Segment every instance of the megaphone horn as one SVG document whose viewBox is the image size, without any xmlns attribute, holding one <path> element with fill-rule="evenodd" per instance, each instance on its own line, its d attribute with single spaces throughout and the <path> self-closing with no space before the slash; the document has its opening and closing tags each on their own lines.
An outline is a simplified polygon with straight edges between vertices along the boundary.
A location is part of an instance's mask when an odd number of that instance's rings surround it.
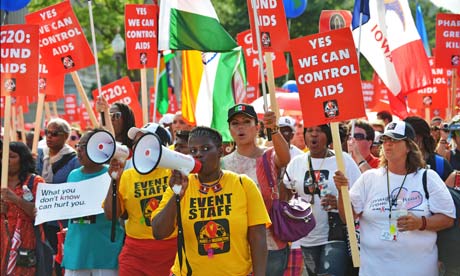
<svg viewBox="0 0 460 276">
<path fill-rule="evenodd" d="M 134 167 L 139 174 L 148 174 L 158 167 L 177 170 L 181 171 L 185 175 L 198 172 L 201 168 L 201 163 L 190 156 L 177 152 L 171 150 L 161 145 L 159 137 L 155 134 L 151 133 L 146 133 L 138 141 L 135 147 L 132 158 Z"/>
<path fill-rule="evenodd" d="M 87 142 L 86 149 L 86 153 L 89 159 L 93 162 L 97 164 L 103 164 L 110 160 L 114 154 L 116 146 L 115 145 L 115 140 L 113 136 L 107 131 L 103 130 L 99 130 L 92 133 Z"/>
</svg>

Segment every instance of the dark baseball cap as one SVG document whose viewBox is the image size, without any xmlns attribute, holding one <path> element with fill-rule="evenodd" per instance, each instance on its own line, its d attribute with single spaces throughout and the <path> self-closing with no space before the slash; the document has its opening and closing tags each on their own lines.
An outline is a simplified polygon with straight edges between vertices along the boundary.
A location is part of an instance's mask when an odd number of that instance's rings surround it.
<svg viewBox="0 0 460 276">
<path fill-rule="evenodd" d="M 246 104 L 237 104 L 229 109 L 228 112 L 228 118 L 227 122 L 230 122 L 233 117 L 238 114 L 245 114 L 245 115 L 255 119 L 256 124 L 258 121 L 257 115 L 253 106 Z"/>
</svg>

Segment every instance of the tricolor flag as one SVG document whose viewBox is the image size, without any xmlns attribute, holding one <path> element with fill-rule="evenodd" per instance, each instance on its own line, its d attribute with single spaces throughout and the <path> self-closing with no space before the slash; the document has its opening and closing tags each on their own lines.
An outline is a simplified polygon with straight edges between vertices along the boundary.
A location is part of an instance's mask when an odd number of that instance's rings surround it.
<svg viewBox="0 0 460 276">
<path fill-rule="evenodd" d="M 168 63 L 173 57 L 174 59 L 175 54 L 168 52 L 170 53 L 165 54 L 165 52 L 161 58 L 160 63 L 158 87 L 158 91 L 156 96 L 156 100 L 157 110 L 160 114 L 164 114 L 168 112 L 169 104 L 169 72 L 169 68 Z"/>
<path fill-rule="evenodd" d="M 172 49 L 179 50 L 199 50 L 205 52 L 223 52 L 231 50 L 237 46 L 236 42 L 227 32 L 220 23 L 213 6 L 210 0 L 165 0 L 160 2 L 159 31 L 159 50 L 168 50 Z"/>
<path fill-rule="evenodd" d="M 182 112 L 184 119 L 193 124 L 211 127 L 219 131 L 223 137 L 223 141 L 231 141 L 231 137 L 228 129 L 227 116 L 228 109 L 235 104 L 234 95 L 239 93 L 241 89 L 245 90 L 246 82 L 241 47 L 230 52 L 220 53 L 207 53 L 196 51 L 183 51 L 183 70 L 182 93 Z"/>
<path fill-rule="evenodd" d="M 407 0 L 369 0 L 370 19 L 366 24 L 362 25 L 361 52 L 369 62 L 385 84 L 395 96 L 401 93 L 406 94 L 420 88 L 430 85 L 432 79 L 430 66 L 421 40 L 414 23 Z M 352 31 L 356 45 L 359 38 L 358 28 Z"/>
</svg>

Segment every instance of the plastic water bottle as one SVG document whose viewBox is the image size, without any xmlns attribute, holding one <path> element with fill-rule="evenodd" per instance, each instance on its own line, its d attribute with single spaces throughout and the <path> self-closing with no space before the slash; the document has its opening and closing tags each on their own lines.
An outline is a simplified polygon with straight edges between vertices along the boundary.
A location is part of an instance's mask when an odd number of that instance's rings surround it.
<svg viewBox="0 0 460 276">
<path fill-rule="evenodd" d="M 398 199 L 397 201 L 397 205 L 395 210 L 394 211 L 394 216 L 396 220 L 400 217 L 405 216 L 408 214 L 408 211 L 405 204 L 402 199 Z"/>
<path fill-rule="evenodd" d="M 397 234 L 398 231 L 397 226 L 397 222 L 398 218 L 402 216 L 406 216 L 408 213 L 407 209 L 402 199 L 398 199 L 397 202 L 396 206 L 392 209 L 391 213 L 391 217 L 390 234 L 394 235 Z"/>
<path fill-rule="evenodd" d="M 28 187 L 27 185 L 23 185 L 22 190 L 23 188 L 23 199 L 27 201 L 32 202 L 34 198 L 32 193 Z"/>
</svg>

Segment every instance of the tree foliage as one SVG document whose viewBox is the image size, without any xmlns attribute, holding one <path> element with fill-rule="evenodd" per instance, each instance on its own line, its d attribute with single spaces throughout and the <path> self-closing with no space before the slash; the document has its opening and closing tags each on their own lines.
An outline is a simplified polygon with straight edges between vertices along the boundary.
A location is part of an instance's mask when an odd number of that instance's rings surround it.
<svg viewBox="0 0 460 276">
<path fill-rule="evenodd" d="M 111 42 L 119 29 L 123 37 L 124 31 L 124 5 L 128 3 L 131 4 L 141 4 L 148 1 L 138 0 L 123 1 L 115 0 L 93 0 L 92 6 L 98 51 L 98 57 L 102 75 L 101 80 L 103 84 L 113 81 L 115 76 L 114 71 L 116 64 L 111 46 Z M 352 10 L 354 1 L 352 0 L 337 1 L 333 0 L 309 0 L 306 11 L 299 17 L 290 20 L 290 38 L 296 38 L 317 33 L 319 18 L 322 10 Z M 240 32 L 244 31 L 250 28 L 246 0 L 212 0 L 217 13 L 221 22 L 230 34 L 234 37 Z M 419 0 L 424 14 L 425 23 L 431 48 L 435 47 L 435 17 L 437 13 L 442 11 L 435 6 L 428 0 Z M 71 2 L 76 15 L 84 31 L 89 43 L 91 45 L 91 36 L 88 6 L 87 1 L 81 0 L 73 0 Z M 32 12 L 60 2 L 59 0 L 33 0 L 28 6 L 29 10 Z M 360 58 L 360 64 L 362 79 L 371 79 L 373 70 L 364 58 Z M 122 75 L 128 74 L 132 80 L 137 80 L 140 78 L 136 74 L 137 70 L 128 72 L 125 65 L 122 69 Z M 290 67 L 289 79 L 293 79 L 294 75 L 292 67 L 292 62 L 290 62 Z M 410 1 L 413 16 L 415 17 L 415 1 Z M 280 85 L 285 81 L 285 77 L 277 79 L 277 84 Z"/>
</svg>

